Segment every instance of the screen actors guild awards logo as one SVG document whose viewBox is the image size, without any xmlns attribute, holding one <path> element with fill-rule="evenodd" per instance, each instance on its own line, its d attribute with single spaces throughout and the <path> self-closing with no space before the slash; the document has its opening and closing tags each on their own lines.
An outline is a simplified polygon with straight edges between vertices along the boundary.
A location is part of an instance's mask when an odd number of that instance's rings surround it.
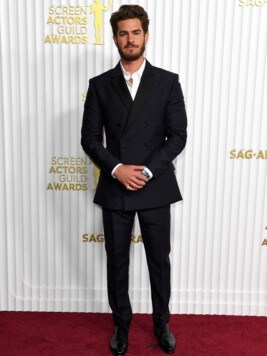
<svg viewBox="0 0 267 356">
<path fill-rule="evenodd" d="M 46 24 L 50 31 L 50 34 L 46 34 L 44 40 L 45 44 L 89 44 L 94 39 L 93 45 L 104 45 L 104 39 L 103 31 L 104 27 L 104 12 L 107 12 L 112 6 L 112 0 L 102 0 L 93 0 L 94 2 L 90 5 L 81 6 L 67 5 L 50 5 L 46 22 Z M 90 24 L 94 25 L 93 26 L 92 34 L 89 32 Z"/>
<path fill-rule="evenodd" d="M 52 157 L 51 162 L 49 168 L 49 176 L 50 178 L 47 184 L 47 190 L 54 191 L 88 191 L 88 167 L 90 163 L 89 159 L 86 157 L 65 157 Z"/>
</svg>

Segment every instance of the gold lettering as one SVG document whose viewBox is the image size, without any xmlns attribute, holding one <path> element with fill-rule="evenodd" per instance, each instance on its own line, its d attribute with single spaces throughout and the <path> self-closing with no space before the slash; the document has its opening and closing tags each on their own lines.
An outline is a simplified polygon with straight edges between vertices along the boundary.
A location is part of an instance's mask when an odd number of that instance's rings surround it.
<svg viewBox="0 0 267 356">
<path fill-rule="evenodd" d="M 75 43 L 75 37 L 71 36 L 67 37 L 69 38 L 69 43 L 76 44 L 78 43 Z"/>
<path fill-rule="evenodd" d="M 89 13 L 89 6 L 50 6 L 49 9 L 49 15 L 58 15 L 55 17 L 62 18 L 66 18 L 70 17 L 77 18 L 77 24 L 87 24 L 87 16 Z M 81 22 L 80 21 L 79 23 L 80 19 L 84 19 Z"/>
<path fill-rule="evenodd" d="M 80 162 L 76 164 L 83 165 L 88 165 L 88 159 L 86 158 L 78 158 L 78 161 L 76 162 Z"/>
<path fill-rule="evenodd" d="M 266 0 L 256 0 L 255 4 L 256 6 L 260 6 L 264 5 L 265 1 Z"/>
<path fill-rule="evenodd" d="M 59 16 L 55 16 L 54 19 L 54 24 L 59 25 L 61 24 L 61 17 Z"/>
<path fill-rule="evenodd" d="M 87 174 L 88 172 L 88 167 L 86 166 L 77 166 L 76 169 L 76 173 L 83 174 Z"/>
<path fill-rule="evenodd" d="M 267 246 L 267 239 L 264 239 L 262 243 L 262 246 Z"/>
<path fill-rule="evenodd" d="M 137 237 L 133 235 L 131 237 L 131 242 L 136 243 L 143 242 L 142 237 L 140 234 L 138 237 Z"/>
<path fill-rule="evenodd" d="M 83 235 L 83 242 L 88 242 L 88 234 L 86 233 L 84 234 Z"/>
<path fill-rule="evenodd" d="M 256 158 L 257 159 L 261 158 L 262 159 L 266 158 L 264 156 L 264 154 L 262 150 L 260 150 L 257 155 Z"/>
<path fill-rule="evenodd" d="M 53 15 L 55 10 L 54 7 L 55 6 L 50 6 L 49 10 L 49 14 L 52 15 Z"/>
<path fill-rule="evenodd" d="M 86 45 L 88 42 L 87 36 L 83 36 L 81 40 L 82 40 L 82 44 Z"/>
<path fill-rule="evenodd" d="M 54 43 L 60 43 L 60 36 L 52 35 L 51 36 L 51 42 Z"/>
<path fill-rule="evenodd" d="M 87 94 L 87 92 L 83 92 L 85 93 L 82 93 L 82 100 L 85 102 Z"/>
<path fill-rule="evenodd" d="M 66 36 L 62 36 L 61 39 L 61 43 L 65 43 L 68 44 L 68 40 L 67 40 Z"/>
<path fill-rule="evenodd" d="M 96 239 L 97 241 L 102 243 L 104 240 L 104 235 L 102 234 L 98 234 L 100 235 L 97 235 Z"/>
<path fill-rule="evenodd" d="M 237 159 L 240 158 L 244 158 L 244 155 L 242 150 L 239 150 L 239 151 L 236 157 Z"/>
<path fill-rule="evenodd" d="M 59 191 L 63 190 L 72 191 L 79 191 L 83 190 L 84 191 L 88 190 L 88 186 L 86 183 L 82 184 L 78 183 L 74 184 L 75 183 L 64 183 L 60 182 L 62 183 L 49 183 L 47 186 L 47 190 L 54 190 Z M 64 179 L 63 180 L 64 182 Z"/>
<path fill-rule="evenodd" d="M 64 30 L 64 26 L 59 26 L 57 30 L 59 34 L 64 34 L 65 33 Z"/>
<path fill-rule="evenodd" d="M 52 40 L 48 34 L 45 38 L 45 43 L 52 43 Z"/>
<path fill-rule="evenodd" d="M 62 14 L 65 15 L 69 15 L 67 14 L 72 15 L 73 9 L 73 7 L 71 6 L 67 7 L 69 6 L 63 6 L 62 9 Z"/>
<path fill-rule="evenodd" d="M 236 159 L 240 158 L 245 159 L 250 159 L 254 157 L 257 159 L 267 159 L 267 150 L 259 150 L 256 154 L 255 152 L 254 154 L 252 149 L 247 150 L 241 149 L 237 151 L 236 149 L 232 149 L 231 151 L 230 149 L 230 154 L 229 158 L 232 159 L 236 158 Z M 265 0 L 266 2 L 267 4 L 267 0 Z"/>
<path fill-rule="evenodd" d="M 57 160 L 57 164 L 59 165 L 63 165 L 64 160 L 63 157 L 59 157 Z"/>
<path fill-rule="evenodd" d="M 233 149 L 230 151 L 230 159 L 232 159 L 236 158 L 236 151 L 237 150 Z"/>
<path fill-rule="evenodd" d="M 92 234 L 91 233 L 90 238 L 88 233 L 86 233 L 82 235 L 83 240 L 81 241 L 86 242 L 94 242 L 103 243 L 105 240 L 105 238 L 103 234 Z M 134 243 L 138 243 L 143 242 L 143 240 L 141 235 L 137 236 L 132 235 L 131 237 L 131 241 Z"/>
<path fill-rule="evenodd" d="M 47 190 L 54 190 L 53 187 L 52 183 L 49 183 L 47 187 Z"/>
<path fill-rule="evenodd" d="M 253 153 L 252 150 L 248 150 L 246 151 L 245 152 L 245 158 L 249 159 L 253 157 Z"/>
<path fill-rule="evenodd" d="M 137 239 L 137 243 L 142 242 L 143 242 L 142 236 L 140 234 Z"/>
<path fill-rule="evenodd" d="M 59 176 L 60 183 L 61 182 L 70 182 L 83 183 L 87 181 L 87 176 L 85 175 L 73 175 L 67 174 L 63 174 Z"/>
<path fill-rule="evenodd" d="M 50 168 L 49 173 L 56 173 L 55 167 L 54 166 L 50 166 L 52 167 Z"/>
<path fill-rule="evenodd" d="M 51 166 L 49 172 L 49 173 L 66 174 L 79 174 L 86 175 L 88 172 L 88 167 L 86 166 Z"/>
<path fill-rule="evenodd" d="M 47 22 L 47 24 L 54 24 L 54 21 L 52 16 L 49 16 Z"/>
<path fill-rule="evenodd" d="M 76 35 L 83 35 L 87 33 L 87 27 L 84 26 L 76 27 L 70 25 L 68 26 L 58 26 L 58 28 L 57 30 L 59 34 Z"/>
<path fill-rule="evenodd" d="M 56 6 L 55 11 L 56 14 L 59 15 L 63 12 L 59 11 L 61 8 L 61 6 Z"/>
<path fill-rule="evenodd" d="M 93 233 L 90 237 L 89 242 L 93 242 L 91 241 L 96 242 L 96 239 Z"/>
<path fill-rule="evenodd" d="M 265 0 L 247 0 L 243 6 L 263 6 L 266 2 L 267 4 L 267 1 Z"/>
</svg>

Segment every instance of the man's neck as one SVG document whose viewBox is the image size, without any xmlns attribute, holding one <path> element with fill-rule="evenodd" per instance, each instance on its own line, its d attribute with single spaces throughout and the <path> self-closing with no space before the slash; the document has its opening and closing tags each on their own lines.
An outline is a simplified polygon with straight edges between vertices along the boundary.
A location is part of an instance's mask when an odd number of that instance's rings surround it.
<svg viewBox="0 0 267 356">
<path fill-rule="evenodd" d="M 127 71 L 132 74 L 138 71 L 139 69 L 142 65 L 144 61 L 144 57 L 143 56 L 138 59 L 134 61 L 126 61 L 122 59 L 121 58 L 121 63 L 126 71 Z"/>
</svg>

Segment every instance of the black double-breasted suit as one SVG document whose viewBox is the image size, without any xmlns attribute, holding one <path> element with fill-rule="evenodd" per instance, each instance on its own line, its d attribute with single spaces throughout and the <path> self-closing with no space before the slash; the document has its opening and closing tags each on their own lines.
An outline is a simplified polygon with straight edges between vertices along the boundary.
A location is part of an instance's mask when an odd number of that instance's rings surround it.
<svg viewBox="0 0 267 356">
<path fill-rule="evenodd" d="M 128 270 L 128 258 L 122 262 L 123 257 L 115 250 L 115 240 L 120 233 L 123 242 L 123 234 L 127 234 L 127 244 L 121 252 L 123 256 L 128 248 L 134 211 L 143 212 L 139 217 L 143 239 L 153 240 L 149 235 L 157 233 L 144 225 L 147 219 L 152 227 L 150 212 L 154 214 L 157 220 L 166 215 L 163 219 L 165 233 L 169 235 L 169 213 L 163 213 L 164 207 L 182 199 L 176 179 L 172 162 L 185 146 L 187 121 L 182 91 L 178 79 L 178 75 L 153 66 L 147 61 L 136 96 L 133 101 L 124 79 L 120 63 L 114 68 L 90 80 L 89 87 L 84 109 L 81 144 L 84 150 L 100 169 L 100 175 L 94 202 L 102 206 L 105 232 L 108 267 L 120 275 L 122 269 Z M 146 166 L 153 173 L 153 177 L 143 188 L 136 191 L 127 190 L 120 182 L 112 177 L 111 173 L 115 166 L 120 163 Z M 125 320 L 125 325 L 129 322 L 130 314 L 129 305 L 125 291 L 114 291 L 119 284 L 114 273 L 108 277 L 109 299 L 113 313 L 118 316 L 113 320 L 118 324 L 123 310 L 128 309 L 127 315 L 122 316 Z M 152 291 L 153 313 L 159 315 L 162 311 L 154 311 L 160 303 L 157 296 L 160 292 L 153 292 L 153 288 L 157 288 L 151 280 L 151 274 L 156 269 L 153 263 L 164 264 L 163 259 L 168 265 L 169 241 L 169 236 L 165 238 L 167 246 L 165 256 L 155 256 L 151 258 L 155 261 L 150 265 L 148 261 Z M 129 217 L 128 227 L 119 232 L 109 230 L 115 217 L 108 215 L 110 211 L 124 213 Z M 147 255 L 152 255 L 151 250 L 162 249 L 157 242 L 155 248 L 148 242 L 144 241 Z M 118 279 L 124 279 L 124 288 L 128 287 L 128 280 L 124 271 L 124 276 Z M 124 299 L 123 305 L 118 307 L 118 298 Z M 103 146 L 103 129 L 105 132 L 106 144 Z M 166 270 L 160 278 L 164 278 L 170 274 Z M 117 219 L 114 228 L 120 223 Z M 164 309 L 168 302 L 164 301 Z M 164 299 L 169 298 L 169 292 Z M 160 227 L 155 230 L 160 231 Z"/>
<path fill-rule="evenodd" d="M 162 206 L 181 200 L 181 196 L 174 172 L 173 160 L 184 148 L 186 141 L 186 128 L 187 122 L 182 91 L 176 74 L 154 67 L 147 61 L 137 93 L 134 101 L 133 101 L 126 84 L 119 64 L 113 69 L 90 80 L 89 89 L 85 105 L 82 133 L 82 145 L 84 150 L 101 170 L 100 176 L 94 202 L 106 208 L 131 210 L 151 208 Z M 144 165 L 150 169 L 154 177 L 143 189 L 134 192 L 126 190 L 124 186 L 111 176 L 111 172 L 118 163 Z M 106 133 L 106 148 L 103 147 L 103 125 Z"/>
</svg>

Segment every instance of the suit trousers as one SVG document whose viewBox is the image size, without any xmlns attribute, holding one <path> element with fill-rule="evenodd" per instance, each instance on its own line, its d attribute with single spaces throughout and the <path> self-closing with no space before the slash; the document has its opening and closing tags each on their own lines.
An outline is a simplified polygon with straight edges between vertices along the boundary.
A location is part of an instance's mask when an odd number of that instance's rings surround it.
<svg viewBox="0 0 267 356">
<path fill-rule="evenodd" d="M 131 236 L 135 215 L 137 213 L 140 225 L 142 237 L 144 243 L 150 279 L 154 326 L 160 327 L 168 323 L 170 314 L 169 309 L 170 292 L 171 288 L 170 283 L 170 262 L 169 258 L 170 248 L 170 205 L 162 207 L 150 209 L 131 211 L 122 211 L 103 208 L 103 219 L 105 239 L 105 246 L 107 257 L 107 274 L 108 294 L 109 304 L 113 313 L 113 320 L 115 325 L 123 329 L 128 330 L 132 315 L 131 305 L 128 292 L 129 284 L 129 253 L 131 240 Z"/>
</svg>

